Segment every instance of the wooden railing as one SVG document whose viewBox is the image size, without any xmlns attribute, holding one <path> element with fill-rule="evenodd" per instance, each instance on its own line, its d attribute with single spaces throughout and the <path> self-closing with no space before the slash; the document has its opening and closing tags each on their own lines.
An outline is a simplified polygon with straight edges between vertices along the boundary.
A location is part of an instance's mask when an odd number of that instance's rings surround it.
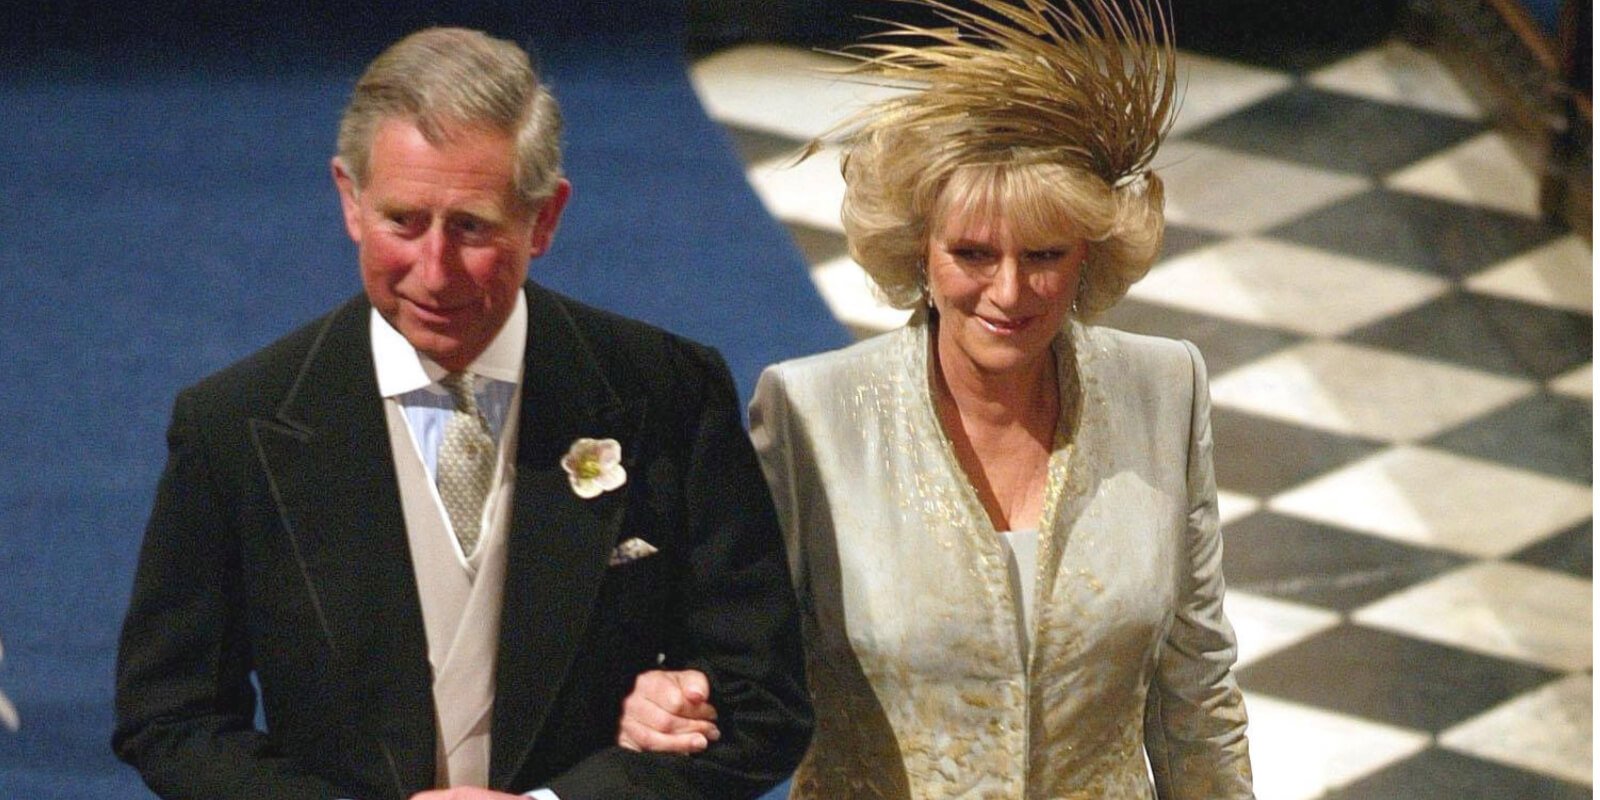
<svg viewBox="0 0 1600 800">
<path fill-rule="evenodd" d="M 1510 134 L 1514 144 L 1541 173 L 1541 207 L 1544 214 L 1592 240 L 1592 0 L 1561 0 L 1558 31 L 1551 33 L 1532 16 L 1520 0 L 1410 0 L 1409 27 L 1439 53 L 1490 114 Z"/>
</svg>

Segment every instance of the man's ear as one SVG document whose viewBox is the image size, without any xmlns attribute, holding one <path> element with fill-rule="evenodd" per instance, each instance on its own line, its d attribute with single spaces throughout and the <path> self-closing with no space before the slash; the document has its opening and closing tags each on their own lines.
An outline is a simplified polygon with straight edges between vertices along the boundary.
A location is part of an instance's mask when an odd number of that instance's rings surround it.
<svg viewBox="0 0 1600 800">
<path fill-rule="evenodd" d="M 563 211 L 571 195 L 572 189 L 570 182 L 565 179 L 560 179 L 551 195 L 543 201 L 536 213 L 530 243 L 530 258 L 536 258 L 546 253 L 551 245 Z"/>
<path fill-rule="evenodd" d="M 359 244 L 361 240 L 360 209 L 358 197 L 359 191 L 354 178 L 340 157 L 335 156 L 330 163 L 332 177 L 339 195 L 342 211 L 348 234 L 353 241 Z"/>
</svg>

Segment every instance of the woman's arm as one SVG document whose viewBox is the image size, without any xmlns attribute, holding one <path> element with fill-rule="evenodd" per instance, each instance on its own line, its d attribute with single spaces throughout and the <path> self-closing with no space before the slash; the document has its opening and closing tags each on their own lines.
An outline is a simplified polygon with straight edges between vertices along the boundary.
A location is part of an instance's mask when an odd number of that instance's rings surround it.
<svg viewBox="0 0 1600 800">
<path fill-rule="evenodd" d="M 1223 612 L 1222 548 L 1213 465 L 1209 391 L 1204 363 L 1194 345 L 1185 342 L 1193 364 L 1193 392 L 1187 470 L 1188 514 L 1185 541 L 1187 559 L 1181 573 L 1174 618 L 1164 645 L 1146 708 L 1146 743 L 1159 795 L 1163 800 L 1234 800 L 1254 798 L 1243 699 L 1231 671 L 1238 652 L 1233 630 Z"/>
</svg>

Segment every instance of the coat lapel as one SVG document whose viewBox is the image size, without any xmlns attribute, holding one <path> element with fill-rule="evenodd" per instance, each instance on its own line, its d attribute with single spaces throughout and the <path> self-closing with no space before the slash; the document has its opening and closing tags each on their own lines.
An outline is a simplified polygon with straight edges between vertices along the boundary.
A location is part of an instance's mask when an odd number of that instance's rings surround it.
<svg viewBox="0 0 1600 800">
<path fill-rule="evenodd" d="M 574 494 L 559 461 L 577 437 L 613 438 L 622 445 L 623 465 L 634 478 L 634 447 L 644 410 L 642 404 L 624 405 L 614 392 L 594 354 L 564 307 L 544 289 L 528 284 L 529 323 L 516 461 L 516 484 L 511 515 L 492 728 L 491 787 L 506 787 L 525 763 L 585 633 L 591 608 L 619 533 L 629 487 L 584 500 Z"/>
<path fill-rule="evenodd" d="M 403 797 L 432 783 L 435 740 L 426 642 L 390 446 L 371 354 L 368 305 L 358 298 L 330 315 L 274 418 L 252 420 L 252 433 L 281 518 L 331 655 L 330 673 L 347 694 L 333 698 L 343 706 L 328 713 L 355 717 L 354 728 L 377 739 L 373 769 Z"/>
<path fill-rule="evenodd" d="M 1036 608 L 1045 609 L 1044 598 L 1052 598 L 1061 569 L 1060 563 L 1070 539 L 1086 519 L 1085 510 L 1097 492 L 1109 462 L 1103 454 L 1118 452 L 1120 446 L 1110 438 L 1112 422 L 1108 410 L 1122 407 L 1106 398 L 1099 351 L 1087 339 L 1087 328 L 1074 321 L 1056 341 L 1057 372 L 1061 379 L 1061 406 L 1070 443 L 1068 451 L 1052 455 L 1047 485 L 1046 512 L 1041 522 L 1047 535 L 1041 539 Z M 1036 617 L 1036 625 L 1046 625 L 1048 612 L 1042 610 Z M 1035 631 L 1034 642 L 1042 637 Z"/>
</svg>

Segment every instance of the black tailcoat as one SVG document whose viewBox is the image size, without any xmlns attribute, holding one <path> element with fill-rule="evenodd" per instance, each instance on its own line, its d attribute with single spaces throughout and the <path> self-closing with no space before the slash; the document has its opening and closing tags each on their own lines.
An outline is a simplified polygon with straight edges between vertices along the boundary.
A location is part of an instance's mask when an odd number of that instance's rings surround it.
<svg viewBox="0 0 1600 800">
<path fill-rule="evenodd" d="M 715 352 L 648 326 L 579 304 L 530 283 L 528 331 L 492 727 L 491 788 L 520 793 L 547 785 L 564 799 L 752 796 L 791 770 L 807 743 L 810 726 L 791 591 L 769 495 L 742 426 L 731 378 Z M 369 336 L 369 304 L 362 297 L 178 395 L 168 435 L 169 457 L 145 537 L 118 659 L 116 750 L 164 797 L 388 800 L 429 788 L 435 774 L 436 735 L 425 634 Z M 637 673 L 662 666 L 699 668 L 710 676 L 723 739 L 694 758 L 638 754 L 614 747 L 621 702 Z M 619 440 L 629 480 L 619 489 L 585 501 L 574 494 L 558 461 L 579 436 Z M 636 536 L 658 547 L 658 555 L 608 567 L 614 545 Z M 265 730 L 253 724 L 260 701 Z"/>
</svg>

